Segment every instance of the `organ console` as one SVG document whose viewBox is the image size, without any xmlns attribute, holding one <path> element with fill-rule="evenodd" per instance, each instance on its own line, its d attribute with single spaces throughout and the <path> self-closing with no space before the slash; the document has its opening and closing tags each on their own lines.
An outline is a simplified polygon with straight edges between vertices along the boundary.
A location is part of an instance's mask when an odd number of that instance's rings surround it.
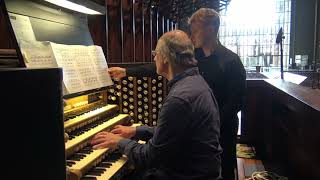
<svg viewBox="0 0 320 180">
<path fill-rule="evenodd" d="M 87 141 L 97 133 L 104 130 L 109 130 L 117 124 L 130 124 L 134 123 L 145 124 L 153 126 L 156 125 L 157 115 L 161 107 L 162 99 L 164 98 L 166 90 L 163 85 L 167 82 L 160 76 L 152 77 L 130 77 L 124 78 L 120 81 L 115 81 L 114 85 L 102 92 L 98 93 L 101 97 L 99 101 L 88 103 L 89 96 L 68 99 L 66 107 L 70 104 L 83 104 L 72 109 L 65 108 L 64 115 L 64 123 L 65 133 L 67 133 L 69 138 L 65 144 L 66 152 L 66 163 L 68 168 L 70 180 L 77 180 L 81 179 L 85 180 L 94 179 L 119 179 L 131 171 L 133 167 L 129 164 L 127 158 L 118 152 L 107 149 L 97 150 L 92 150 Z M 150 89 L 154 86 L 155 90 Z"/>
<path fill-rule="evenodd" d="M 121 155 L 118 151 L 113 151 L 107 148 L 103 149 L 93 150 L 88 141 L 97 133 L 103 131 L 108 131 L 116 125 L 121 124 L 127 125 L 130 121 L 130 116 L 127 114 L 119 114 L 119 105 L 107 104 L 104 99 L 102 99 L 89 104 L 85 100 L 82 106 L 67 110 L 64 111 L 64 128 L 65 132 L 69 138 L 65 143 L 66 163 L 68 171 L 68 176 L 70 180 L 91 179 L 119 179 L 124 175 L 128 166 L 126 157 Z M 85 96 L 83 97 L 77 97 L 73 99 L 67 100 L 67 105 L 84 99 L 89 96 Z"/>
<path fill-rule="evenodd" d="M 85 67 L 93 64 L 88 63 L 92 54 L 79 66 L 79 76 L 70 76 L 74 71 L 69 71 L 68 63 L 77 61 L 81 62 L 81 49 L 76 49 L 73 53 L 73 58 L 67 58 L 63 65 L 58 65 L 64 70 L 58 72 L 59 76 L 51 85 L 47 86 L 53 78 L 50 70 L 44 76 L 33 78 L 40 81 L 32 82 L 30 76 L 27 80 L 37 87 L 45 89 L 51 88 L 46 97 L 55 97 L 55 101 L 38 104 L 41 110 L 47 106 L 51 108 L 58 106 L 48 114 L 52 117 L 47 117 L 42 113 L 38 114 L 42 116 L 32 116 L 35 120 L 38 128 L 42 128 L 42 136 L 38 142 L 33 135 L 32 140 L 32 145 L 37 143 L 38 152 L 44 149 L 42 153 L 29 153 L 33 156 L 23 163 L 27 167 L 29 163 L 32 168 L 26 168 L 32 179 L 41 179 L 58 180 L 67 179 L 71 180 L 112 179 L 120 179 L 130 172 L 134 167 L 128 161 L 127 157 L 121 154 L 116 150 L 106 148 L 96 150 L 92 148 L 89 142 L 98 132 L 111 130 L 115 125 L 133 125 L 142 124 L 155 125 L 159 102 L 151 104 L 151 93 L 155 94 L 153 100 L 161 99 L 165 94 L 161 91 L 166 91 L 162 85 L 165 81 L 160 77 L 129 77 L 114 81 L 114 85 L 103 83 L 98 86 L 93 86 L 95 78 L 100 80 L 104 78 L 98 75 L 86 79 L 81 83 L 66 80 L 82 78 L 81 73 L 87 77 L 91 70 Z M 82 18 L 86 19 L 83 14 L 72 13 L 54 5 L 40 1 L 32 0 L 23 1 L 19 0 L 7 0 L 2 5 L 7 12 L 8 18 L 13 35 L 17 41 L 17 53 L 21 64 L 27 67 L 32 67 L 29 62 L 38 63 L 35 68 L 47 67 L 51 55 L 56 59 L 64 60 L 63 56 L 67 49 L 61 49 L 70 45 L 77 44 L 86 49 L 85 45 L 93 45 L 86 23 Z M 22 47 L 22 41 L 27 41 L 32 45 L 44 41 L 49 41 L 65 45 L 54 50 L 52 54 L 40 54 L 46 51 L 37 47 L 44 47 L 44 43 L 27 51 L 35 54 L 27 54 Z M 47 100 L 35 91 L 30 93 L 34 99 L 40 102 Z M 84 90 L 79 84 L 89 83 Z M 40 164 L 36 164 L 36 159 L 43 159 Z M 37 176 L 36 165 L 41 167 Z M 13 73 L 19 78 L 23 73 Z M 27 25 L 25 32 L 18 32 Z M 32 100 L 28 99 L 32 105 L 28 109 L 32 109 L 33 105 Z M 75 35 L 83 37 L 83 39 L 74 38 Z M 33 131 L 33 126 L 25 125 L 29 128 Z M 22 175 L 18 179 L 28 178 Z M 21 21 L 16 24 L 13 20 Z M 41 147 L 42 142 L 46 147 Z M 48 87 L 40 87 L 42 84 Z M 154 87 L 153 93 L 150 87 Z M 56 60 L 57 64 L 62 62 Z M 22 120 L 20 116 L 16 119 Z M 30 48 L 29 45 L 23 48 Z M 55 45 L 50 46 L 54 49 Z M 70 91 L 71 86 L 74 90 Z M 37 73 L 30 74 L 39 75 Z"/>
</svg>

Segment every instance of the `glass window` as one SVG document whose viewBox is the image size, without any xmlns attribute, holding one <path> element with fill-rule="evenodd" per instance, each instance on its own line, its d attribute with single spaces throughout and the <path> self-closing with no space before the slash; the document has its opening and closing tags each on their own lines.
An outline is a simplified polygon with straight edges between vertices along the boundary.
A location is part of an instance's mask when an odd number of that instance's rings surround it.
<svg viewBox="0 0 320 180">
<path fill-rule="evenodd" d="M 280 47 L 276 43 L 276 37 L 279 30 L 282 26 L 285 38 L 283 41 L 284 59 L 284 67 L 287 68 L 289 64 L 290 36 L 291 10 L 291 0 L 232 0 L 225 10 L 220 12 L 221 16 L 220 39 L 221 43 L 225 46 L 239 55 L 245 67 L 250 70 L 250 66 L 260 65 L 269 67 L 273 66 L 277 68 L 280 66 Z"/>
</svg>

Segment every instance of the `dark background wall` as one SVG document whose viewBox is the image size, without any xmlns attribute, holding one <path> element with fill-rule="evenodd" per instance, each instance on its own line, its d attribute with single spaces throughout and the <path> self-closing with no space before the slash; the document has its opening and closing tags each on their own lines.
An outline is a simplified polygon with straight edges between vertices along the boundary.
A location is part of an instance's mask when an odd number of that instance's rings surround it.
<svg viewBox="0 0 320 180">
<path fill-rule="evenodd" d="M 316 58 L 319 63 L 319 56 L 314 57 L 314 51 L 316 35 L 315 30 L 315 19 L 316 9 L 319 9 L 319 6 L 316 6 L 318 0 L 292 0 L 292 16 L 291 37 L 291 58 L 294 59 L 295 55 L 308 55 L 309 64 L 313 62 Z M 316 22 L 319 24 L 319 17 Z M 319 35 L 319 29 L 318 32 Z M 318 48 L 319 50 L 319 45 Z"/>
</svg>

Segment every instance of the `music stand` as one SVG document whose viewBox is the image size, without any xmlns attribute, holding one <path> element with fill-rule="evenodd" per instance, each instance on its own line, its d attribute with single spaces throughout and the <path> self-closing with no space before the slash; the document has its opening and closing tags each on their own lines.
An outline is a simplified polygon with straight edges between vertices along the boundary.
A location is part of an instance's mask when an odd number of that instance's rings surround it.
<svg viewBox="0 0 320 180">
<path fill-rule="evenodd" d="M 276 38 L 276 43 L 279 44 L 280 44 L 280 59 L 281 57 L 280 62 L 280 67 L 281 75 L 281 79 L 284 79 L 283 70 L 283 46 L 282 41 L 285 37 L 283 35 L 283 30 L 282 26 L 279 30 L 279 31 Z"/>
</svg>

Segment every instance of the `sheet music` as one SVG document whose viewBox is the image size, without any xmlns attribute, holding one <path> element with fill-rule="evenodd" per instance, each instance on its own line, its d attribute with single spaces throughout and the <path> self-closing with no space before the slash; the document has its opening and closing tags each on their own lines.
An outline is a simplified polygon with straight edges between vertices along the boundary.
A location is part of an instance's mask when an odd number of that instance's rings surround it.
<svg viewBox="0 0 320 180">
<path fill-rule="evenodd" d="M 50 67 L 57 67 L 57 64 L 49 42 L 35 42 L 37 41 L 32 42 L 20 41 L 20 46 L 22 54 L 24 58 L 25 63 L 27 67 L 37 68 Z"/>
<path fill-rule="evenodd" d="M 9 18 L 14 31 L 16 37 L 19 43 L 21 40 L 30 41 L 28 42 L 36 41 L 35 34 L 34 34 L 30 20 L 28 16 L 18 15 L 19 14 L 7 13 L 9 14 Z"/>
<path fill-rule="evenodd" d="M 58 66 L 63 68 L 64 82 L 69 93 L 73 93 L 102 87 L 112 85 L 113 83 L 107 71 L 108 66 L 105 60 L 103 52 L 101 48 L 102 47 L 92 46 L 70 45 L 66 45 L 51 43 L 51 46 L 55 56 L 56 61 Z"/>
<path fill-rule="evenodd" d="M 67 45 L 60 45 L 52 43 L 50 43 L 56 60 L 57 66 L 62 68 L 63 70 L 63 81 L 67 90 L 68 94 L 69 93 L 81 92 L 83 89 L 83 85 L 80 77 L 76 68 L 77 68 L 76 61 L 77 60 L 75 56 L 71 56 L 69 52 L 68 51 Z"/>
<path fill-rule="evenodd" d="M 37 68 L 46 67 L 61 67 L 63 70 L 64 94 L 68 94 L 80 92 L 112 85 L 113 83 L 108 72 L 108 66 L 101 47 L 97 46 L 68 45 L 58 44 L 50 42 L 36 42 L 38 41 L 31 42 L 21 41 L 20 43 L 21 51 L 24 57 L 25 63 L 27 67 Z"/>
<path fill-rule="evenodd" d="M 108 86 L 113 85 L 113 82 L 108 72 L 108 67 L 107 62 L 104 55 L 102 48 L 99 46 L 91 46 L 92 50 L 89 51 L 92 58 L 95 71 L 96 72 L 97 72 L 99 83 L 100 81 L 101 86 Z"/>
</svg>

